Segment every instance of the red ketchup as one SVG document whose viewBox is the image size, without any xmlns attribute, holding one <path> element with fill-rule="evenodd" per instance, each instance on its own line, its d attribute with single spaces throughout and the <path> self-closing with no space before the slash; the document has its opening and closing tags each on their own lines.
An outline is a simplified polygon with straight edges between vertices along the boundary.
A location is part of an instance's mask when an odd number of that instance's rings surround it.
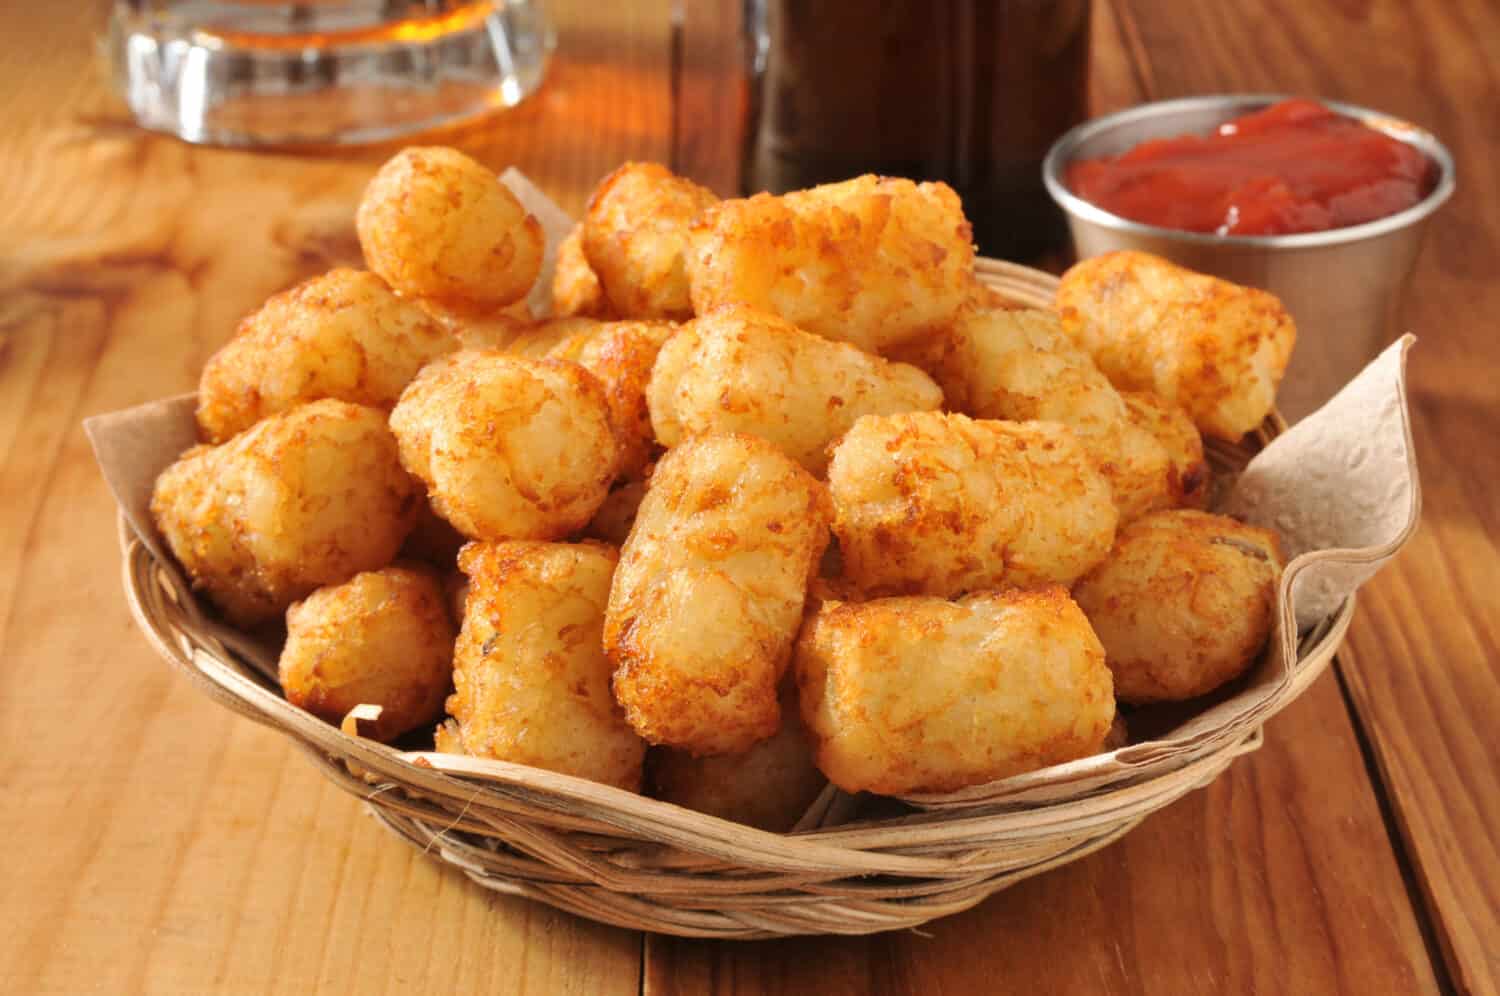
<svg viewBox="0 0 1500 996">
<path fill-rule="evenodd" d="M 1066 184 L 1075 194 L 1119 216 L 1166 228 L 1223 235 L 1259 235 L 1322 231 L 1354 225 L 1395 214 L 1421 201 L 1435 187 L 1437 168 L 1421 151 L 1307 99 L 1291 99 L 1221 125 L 1212 136 L 1189 135 L 1145 142 L 1118 157 L 1077 161 L 1066 169 Z"/>
</svg>

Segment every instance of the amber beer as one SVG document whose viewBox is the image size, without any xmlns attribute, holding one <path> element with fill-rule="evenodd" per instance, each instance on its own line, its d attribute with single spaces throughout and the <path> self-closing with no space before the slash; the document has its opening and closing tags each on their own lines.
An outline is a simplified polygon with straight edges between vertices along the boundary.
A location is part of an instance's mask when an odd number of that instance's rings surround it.
<svg viewBox="0 0 1500 996">
<path fill-rule="evenodd" d="M 140 125 L 194 142 L 226 145 L 318 148 L 394 141 L 516 105 L 539 87 L 556 38 L 536 0 L 114 0 L 105 44 L 115 88 Z"/>
<path fill-rule="evenodd" d="M 198 3 L 195 9 L 208 16 L 198 29 L 201 33 L 240 47 L 276 49 L 319 49 L 348 44 L 410 43 L 431 40 L 480 27 L 497 8 L 496 0 L 303 0 L 292 4 L 282 0 L 225 0 L 210 4 Z"/>
<path fill-rule="evenodd" d="M 1024 260 L 1064 243 L 1064 221 L 1043 191 L 1039 165 L 1050 143 L 1085 116 L 1089 27 L 1089 0 L 762 0 L 746 0 L 746 35 L 752 85 L 743 174 L 746 190 L 780 192 L 869 172 L 948 182 L 962 195 L 981 253 Z"/>
</svg>

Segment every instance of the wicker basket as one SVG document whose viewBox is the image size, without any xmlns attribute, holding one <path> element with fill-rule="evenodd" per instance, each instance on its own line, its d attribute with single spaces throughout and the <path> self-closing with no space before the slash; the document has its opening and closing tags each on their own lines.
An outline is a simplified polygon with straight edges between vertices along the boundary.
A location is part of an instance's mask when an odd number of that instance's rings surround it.
<svg viewBox="0 0 1500 996">
<path fill-rule="evenodd" d="M 385 826 L 489 889 L 535 899 L 589 918 L 625 927 L 685 936 L 752 939 L 795 934 L 860 934 L 909 927 L 969 908 L 1004 887 L 1107 846 L 1150 814 L 1214 778 L 1239 756 L 1260 746 L 1260 723 L 1205 739 L 1205 746 L 1146 772 L 1056 789 L 1045 800 L 979 801 L 917 813 L 891 802 L 853 799 L 829 788 L 791 835 L 767 833 L 588 781 L 516 764 L 426 753 L 406 754 L 325 724 L 284 701 L 275 682 L 274 654 L 205 616 L 175 569 L 158 563 L 121 518 L 125 591 L 135 619 L 156 649 L 214 700 L 295 740 L 326 775 L 366 803 Z M 1301 640 L 1281 707 L 1318 676 L 1331 660 L 1353 612 L 1353 600 Z M 1024 268 L 982 259 L 979 277 L 1016 303 L 1049 307 L 1056 284 L 1054 277 Z M 1210 448 L 1215 463 L 1237 465 L 1281 428 L 1275 416 L 1238 452 Z"/>
</svg>

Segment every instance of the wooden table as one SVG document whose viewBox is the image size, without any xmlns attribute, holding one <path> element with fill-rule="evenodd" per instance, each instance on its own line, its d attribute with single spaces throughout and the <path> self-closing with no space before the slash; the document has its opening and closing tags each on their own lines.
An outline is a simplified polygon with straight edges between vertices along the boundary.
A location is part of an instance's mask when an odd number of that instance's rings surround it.
<svg viewBox="0 0 1500 996">
<path fill-rule="evenodd" d="M 102 4 L 8 4 L 0 15 L 0 234 L 0 787 L 0 992 L 380 991 L 585 993 L 1124 992 L 1404 992 L 1500 990 L 1500 610 L 1500 388 L 1500 131 L 1500 7 L 1484 0 L 1307 3 L 1102 0 L 1096 6 L 1093 99 L 1100 112 L 1148 99 L 1217 91 L 1295 91 L 1369 104 L 1430 126 L 1459 161 L 1459 193 L 1437 221 L 1411 291 L 1405 323 L 1423 337 L 1411 363 L 1426 522 L 1406 553 L 1368 588 L 1337 668 L 1269 726 L 1266 747 L 1105 850 L 916 933 L 739 945 L 644 937 L 487 893 L 391 838 L 272 732 L 233 718 L 168 673 L 133 629 L 121 597 L 112 507 L 78 426 L 83 416 L 190 389 L 201 364 L 247 310 L 289 283 L 356 255 L 351 210 L 378 154 L 311 159 L 194 149 L 134 131 L 106 101 L 89 65 Z M 727 194 L 737 185 L 737 0 L 693 1 L 676 23 L 669 0 L 614 5 L 552 0 L 561 48 L 541 96 L 499 120 L 446 137 L 495 165 L 516 164 L 576 211 L 596 178 L 625 158 L 659 159 Z"/>
</svg>

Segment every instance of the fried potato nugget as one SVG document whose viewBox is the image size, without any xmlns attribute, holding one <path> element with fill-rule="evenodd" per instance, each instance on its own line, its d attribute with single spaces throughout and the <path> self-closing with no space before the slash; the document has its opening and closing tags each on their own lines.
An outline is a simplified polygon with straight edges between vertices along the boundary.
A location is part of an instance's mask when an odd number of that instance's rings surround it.
<svg viewBox="0 0 1500 996">
<path fill-rule="evenodd" d="M 564 318 L 554 318 L 530 325 L 504 347 L 502 351 L 518 356 L 536 359 L 543 358 L 560 345 L 575 337 L 591 335 L 604 325 L 599 319 L 577 316 Z"/>
<path fill-rule="evenodd" d="M 414 304 L 398 298 L 377 275 L 363 271 L 336 269 L 274 296 L 240 323 L 233 338 L 207 361 L 199 382 L 197 420 L 206 440 L 221 443 L 269 415 L 324 397 L 389 409 L 422 366 L 436 357 L 459 348 L 457 339 Z"/>
<path fill-rule="evenodd" d="M 440 147 L 410 147 L 399 152 L 382 166 L 365 190 L 356 215 L 356 230 L 368 266 L 400 293 L 414 297 L 431 298 L 448 306 L 481 313 L 497 309 L 525 297 L 541 270 L 545 241 L 541 225 L 490 170 L 455 149 Z"/>
<path fill-rule="evenodd" d="M 1270 411 L 1297 337 L 1294 322 L 1275 295 L 1188 270 L 1145 252 L 1120 251 L 1081 261 L 1063 275 L 1056 295 L 1063 328 L 1081 345 L 1119 390 L 1148 390 L 1186 409 L 1201 432 L 1234 442 L 1259 425 Z"/>
<path fill-rule="evenodd" d="M 718 202 L 714 193 L 655 163 L 627 162 L 605 177 L 591 197 L 583 225 L 582 248 L 589 266 L 597 274 L 610 309 L 620 317 L 682 319 L 691 317 L 693 309 L 684 262 L 691 224 L 701 211 Z"/>
<path fill-rule="evenodd" d="M 647 398 L 656 438 L 670 448 L 689 436 L 714 432 L 740 432 L 768 439 L 816 476 L 826 471 L 829 445 L 847 431 L 861 415 L 937 409 L 943 402 L 942 392 L 925 373 L 907 364 L 890 362 L 850 346 L 807 333 L 776 317 L 739 305 L 724 305 L 685 325 L 662 349 L 652 373 Z"/>
<path fill-rule="evenodd" d="M 428 299 L 414 299 L 428 316 L 443 326 L 455 339 L 460 349 L 505 349 L 535 325 L 532 320 L 519 314 L 516 306 L 481 314 L 462 309 L 456 309 Z"/>
<path fill-rule="evenodd" d="M 609 307 L 597 274 L 591 268 L 583 250 L 583 224 L 579 222 L 559 244 L 551 286 L 553 314 L 559 317 L 582 316 L 600 318 L 609 317 Z"/>
<path fill-rule="evenodd" d="M 669 745 L 701 755 L 741 752 L 776 732 L 780 719 L 776 687 L 786 667 L 808 587 L 827 542 L 831 510 L 824 487 L 766 440 L 742 435 L 698 436 L 669 451 L 656 466 L 614 579 L 604 630 L 604 648 L 615 666 L 614 691 L 634 729 L 651 743 Z"/>
<path fill-rule="evenodd" d="M 605 323 L 572 335 L 552 348 L 547 355 L 577 363 L 596 377 L 604 387 L 620 452 L 619 476 L 636 477 L 652 457 L 655 444 L 647 401 L 647 388 L 660 349 L 679 327 L 674 323 L 662 321 L 621 321 Z"/>
<path fill-rule="evenodd" d="M 535 766 L 639 791 L 645 745 L 628 726 L 610 691 L 611 666 L 601 648 L 601 630 L 617 553 L 612 547 L 596 543 L 517 542 L 467 544 L 459 558 L 470 583 L 454 658 L 454 691 L 447 708 L 456 721 L 462 753 Z"/>
<path fill-rule="evenodd" d="M 1054 583 L 1069 585 L 1102 560 L 1111 548 L 1118 517 L 1108 485 L 1070 429 L 1057 423 L 974 420 L 960 414 L 920 412 L 860 418 L 834 449 L 827 480 L 836 511 L 834 529 L 843 558 L 845 579 L 865 595 L 922 594 L 949 597 L 973 590 Z"/>
<path fill-rule="evenodd" d="M 424 369 L 402 396 L 389 421 L 399 443 L 402 466 L 426 483 L 435 511 L 466 536 L 477 539 L 560 539 L 584 527 L 604 500 L 614 476 L 617 453 L 606 397 L 596 378 L 575 364 L 557 360 L 527 360 L 492 351 L 465 351 Z"/>
<path fill-rule="evenodd" d="M 440 580 L 432 570 L 409 564 L 360 573 L 342 584 L 320 588 L 287 610 L 287 638 L 279 659 L 279 679 L 289 702 L 337 725 L 351 708 L 367 703 L 383 707 L 371 735 L 385 743 L 440 718 L 451 683 L 455 631 Z"/>
<path fill-rule="evenodd" d="M 418 512 L 421 494 L 415 481 L 402 469 L 385 415 L 378 410 L 327 398 L 271 416 L 221 446 L 199 446 L 188 451 L 158 477 L 151 502 L 152 517 L 187 574 L 233 624 L 251 626 L 280 616 L 289 605 L 322 586 L 344 582 L 357 573 L 385 566 L 395 557 Z"/>
<path fill-rule="evenodd" d="M 790 830 L 815 801 L 827 782 L 815 763 L 797 704 L 795 684 L 784 680 L 781 701 L 782 724 L 777 733 L 740 754 L 698 758 L 684 751 L 659 746 L 648 752 L 646 764 L 651 795 L 671 803 L 731 821 L 778 833 Z"/>
<path fill-rule="evenodd" d="M 747 199 L 724 201 L 702 213 L 693 226 L 693 243 L 686 260 L 693 305 L 699 315 L 725 303 L 741 303 L 776 315 L 806 331 L 876 352 L 948 325 L 969 294 L 974 258 L 971 229 L 957 195 L 946 185 L 868 175 L 781 196 L 759 194 Z"/>
<path fill-rule="evenodd" d="M 1104 645 L 1119 701 L 1130 703 L 1184 700 L 1205 694 L 1244 672 L 1262 649 L 1271 631 L 1276 590 L 1283 560 L 1275 534 L 1230 518 L 1194 510 L 1156 512 L 1124 527 L 1109 557 L 1077 585 L 1074 594 Z"/>
<path fill-rule="evenodd" d="M 1205 459 L 1202 438 L 1192 420 L 1181 407 L 1166 402 L 1150 392 L 1128 392 L 1120 392 L 1129 418 L 1133 424 L 1151 434 L 1165 449 L 1171 462 L 1172 488 L 1176 506 L 1204 508 L 1209 499 L 1213 473 Z"/>
<path fill-rule="evenodd" d="M 1181 484 L 1170 455 L 1153 434 L 1135 424 L 1124 400 L 1085 352 L 1074 345 L 1061 328 L 1053 312 L 1033 309 L 979 309 L 966 308 L 947 335 L 937 339 L 938 348 L 925 347 L 925 361 L 949 399 L 947 407 L 983 419 L 1056 421 L 1071 428 L 1109 484 L 1122 522 L 1158 508 L 1175 507 L 1182 503 Z"/>
<path fill-rule="evenodd" d="M 928 597 L 886 598 L 860 604 L 827 603 L 805 626 L 796 646 L 795 667 L 803 718 L 816 743 L 816 762 L 828 779 L 846 791 L 888 794 L 954 791 L 1100 752 L 1114 717 L 1115 704 L 1103 650 L 1087 619 L 1063 588 L 976 593 L 954 602 Z"/>
</svg>

